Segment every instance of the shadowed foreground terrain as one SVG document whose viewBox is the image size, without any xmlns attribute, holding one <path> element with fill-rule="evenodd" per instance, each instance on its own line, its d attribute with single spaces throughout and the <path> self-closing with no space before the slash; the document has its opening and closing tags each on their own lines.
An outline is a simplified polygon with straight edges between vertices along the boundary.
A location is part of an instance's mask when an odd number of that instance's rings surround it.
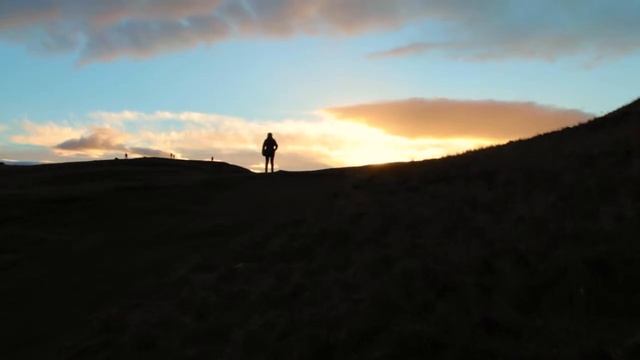
<svg viewBox="0 0 640 360">
<path fill-rule="evenodd" d="M 440 160 L 299 173 L 255 174 L 227 164 L 153 159 L 109 161 L 27 167 L 0 166 L 0 350 L 4 359 L 458 359 L 640 359 L 640 101 L 587 124 L 527 140 Z"/>
</svg>

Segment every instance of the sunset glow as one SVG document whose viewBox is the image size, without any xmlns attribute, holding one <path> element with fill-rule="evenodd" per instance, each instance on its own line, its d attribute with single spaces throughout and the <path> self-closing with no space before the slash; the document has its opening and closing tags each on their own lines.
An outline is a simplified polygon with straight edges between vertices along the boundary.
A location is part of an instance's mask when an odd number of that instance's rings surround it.
<svg viewBox="0 0 640 360">
<path fill-rule="evenodd" d="M 267 132 L 273 132 L 281 146 L 275 166 L 287 170 L 303 170 L 435 158 L 572 126 L 602 114 L 636 97 L 635 86 L 640 80 L 640 5 L 633 1 L 620 1 L 613 5 L 598 1 L 580 2 L 581 12 L 570 1 L 562 2 L 489 1 L 475 4 L 410 0 L 386 1 L 251 1 L 223 0 L 88 2 L 74 0 L 14 1 L 0 3 L 0 65 L 5 69 L 0 87 L 0 157 L 3 161 L 54 162 L 136 156 L 168 157 L 171 152 L 181 159 L 221 160 L 258 170 L 264 165 L 259 149 Z M 602 92 L 603 83 L 612 85 Z"/>
</svg>

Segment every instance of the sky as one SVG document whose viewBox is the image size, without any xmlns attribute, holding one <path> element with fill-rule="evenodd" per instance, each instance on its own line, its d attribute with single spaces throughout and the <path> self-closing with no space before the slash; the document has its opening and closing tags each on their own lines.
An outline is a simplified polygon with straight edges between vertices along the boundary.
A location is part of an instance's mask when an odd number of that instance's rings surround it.
<svg viewBox="0 0 640 360">
<path fill-rule="evenodd" d="M 264 165 L 259 150 L 266 133 L 271 131 L 280 145 L 275 165 L 289 171 L 435 158 L 571 126 L 616 109 L 640 96 L 640 0 L 487 0 L 483 1 L 439 0 L 0 0 L 0 159 L 6 163 L 76 161 L 130 157 L 175 155 L 181 159 L 216 159 L 258 170 Z"/>
</svg>

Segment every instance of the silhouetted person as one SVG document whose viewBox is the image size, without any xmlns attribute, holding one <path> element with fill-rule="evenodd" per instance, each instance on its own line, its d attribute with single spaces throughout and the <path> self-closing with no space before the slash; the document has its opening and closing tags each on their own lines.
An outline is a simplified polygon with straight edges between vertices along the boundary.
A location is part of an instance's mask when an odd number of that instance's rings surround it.
<svg viewBox="0 0 640 360">
<path fill-rule="evenodd" d="M 265 173 L 269 172 L 268 171 L 268 167 L 269 161 L 271 164 L 271 172 L 274 173 L 274 161 L 275 153 L 278 148 L 278 145 L 275 139 L 273 138 L 272 133 L 268 133 L 267 137 L 264 141 L 262 147 L 262 154 L 265 158 Z"/>
<path fill-rule="evenodd" d="M 126 160 L 127 158 L 128 160 L 128 153 L 123 154 L 126 156 L 124 156 Z"/>
</svg>

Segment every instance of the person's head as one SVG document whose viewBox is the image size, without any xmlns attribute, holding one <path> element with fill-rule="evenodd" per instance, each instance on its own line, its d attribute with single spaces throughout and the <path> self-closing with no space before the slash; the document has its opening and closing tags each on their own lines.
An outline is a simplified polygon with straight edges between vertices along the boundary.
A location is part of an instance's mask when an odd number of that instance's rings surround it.
<svg viewBox="0 0 640 360">
<path fill-rule="evenodd" d="M 270 138 L 272 138 L 273 137 L 272 133 L 268 133 L 267 137 Z"/>
</svg>

